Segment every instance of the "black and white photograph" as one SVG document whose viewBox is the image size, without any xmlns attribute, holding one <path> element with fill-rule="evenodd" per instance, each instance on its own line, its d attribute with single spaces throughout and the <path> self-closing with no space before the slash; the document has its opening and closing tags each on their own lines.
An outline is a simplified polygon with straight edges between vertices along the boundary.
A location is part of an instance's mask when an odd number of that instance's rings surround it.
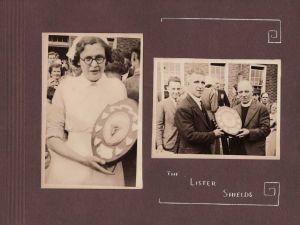
<svg viewBox="0 0 300 225">
<path fill-rule="evenodd" d="M 154 58 L 153 119 L 152 158 L 206 158 L 229 159 L 280 159 L 280 96 L 281 60 L 251 59 L 200 59 L 178 58 Z"/>
<path fill-rule="evenodd" d="M 42 135 L 41 184 L 42 188 L 109 189 L 142 189 L 142 98 L 143 34 L 93 33 L 42 33 L 42 79 L 43 83 L 42 90 Z"/>
</svg>

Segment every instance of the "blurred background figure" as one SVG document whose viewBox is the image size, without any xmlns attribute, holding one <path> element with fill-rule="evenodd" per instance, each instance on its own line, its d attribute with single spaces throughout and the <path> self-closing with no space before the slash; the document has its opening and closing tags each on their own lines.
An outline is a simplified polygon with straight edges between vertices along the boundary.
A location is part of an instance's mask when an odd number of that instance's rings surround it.
<svg viewBox="0 0 300 225">
<path fill-rule="evenodd" d="M 265 92 L 261 94 L 261 103 L 265 105 L 267 107 L 269 114 L 271 110 L 271 104 L 268 93 L 266 92 Z"/>
<path fill-rule="evenodd" d="M 132 76 L 133 76 L 133 71 L 131 61 L 131 53 L 124 53 L 124 61 L 125 71 L 126 71 L 122 76 L 122 81 L 124 81 L 128 78 Z"/>
<path fill-rule="evenodd" d="M 210 76 L 206 76 L 205 79 L 205 86 L 201 99 L 202 103 L 206 110 L 208 115 L 209 119 L 214 122 L 215 120 L 215 118 L 214 113 L 217 111 L 218 107 L 218 92 L 214 87 L 215 84 L 213 80 Z"/>
<path fill-rule="evenodd" d="M 133 71 L 133 76 L 130 77 L 123 81 L 127 90 L 128 98 L 130 98 L 138 102 L 139 102 L 139 90 L 140 72 L 140 49 L 138 48 L 133 48 L 131 52 L 131 63 Z"/>
<path fill-rule="evenodd" d="M 62 77 L 62 69 L 61 64 L 55 63 L 54 63 L 50 65 L 49 70 L 49 75 L 47 91 L 47 99 L 49 103 L 51 103 L 56 89 L 60 82 Z"/>
<path fill-rule="evenodd" d="M 106 65 L 105 72 L 108 78 L 116 78 L 120 80 L 122 79 L 122 75 L 126 73 L 126 67 L 124 63 L 125 61 L 123 54 L 120 49 L 116 49 L 112 50 L 112 62 L 110 62 Z"/>
<path fill-rule="evenodd" d="M 258 101 L 259 103 L 260 99 L 260 95 L 258 90 L 253 90 L 253 99 L 254 101 Z"/>
<path fill-rule="evenodd" d="M 218 105 L 221 106 L 225 106 L 230 107 L 230 103 L 227 95 L 225 91 L 221 86 L 221 85 L 219 81 L 216 81 L 215 87 L 218 92 Z"/>
<path fill-rule="evenodd" d="M 57 53 L 53 51 L 52 51 L 48 53 L 48 66 L 49 66 L 55 61 L 56 57 L 56 55 Z"/>
<path fill-rule="evenodd" d="M 213 79 L 209 76 L 206 76 L 205 79 L 205 86 L 201 99 L 203 105 L 206 110 L 208 116 L 211 123 L 212 124 L 216 124 L 215 119 L 215 115 L 214 115 L 218 108 L 218 91 L 214 88 L 215 84 Z M 220 151 L 219 142 L 217 138 L 211 145 L 211 148 L 212 154 L 220 154 Z"/>
<path fill-rule="evenodd" d="M 218 101 L 218 106 L 220 107 L 225 106 L 230 107 L 230 103 L 227 95 L 220 82 L 218 81 L 216 81 L 215 87 L 217 91 Z M 229 150 L 228 139 L 227 135 L 223 135 L 218 139 L 216 140 L 217 144 L 216 145 L 215 154 L 229 154 Z"/>
<path fill-rule="evenodd" d="M 240 102 L 240 101 L 237 90 L 237 84 L 234 84 L 231 90 L 232 92 L 232 93 L 231 107 L 233 107 L 239 104 Z"/>
<path fill-rule="evenodd" d="M 275 102 L 271 104 L 270 113 L 270 124 L 271 132 L 267 138 L 266 141 L 266 156 L 275 156 L 276 154 L 276 139 L 277 121 L 277 103 Z"/>
<path fill-rule="evenodd" d="M 63 58 L 61 61 L 61 66 L 62 74 L 61 74 L 62 76 L 70 74 L 69 73 L 70 68 L 69 65 L 68 60 L 67 58 Z"/>
</svg>

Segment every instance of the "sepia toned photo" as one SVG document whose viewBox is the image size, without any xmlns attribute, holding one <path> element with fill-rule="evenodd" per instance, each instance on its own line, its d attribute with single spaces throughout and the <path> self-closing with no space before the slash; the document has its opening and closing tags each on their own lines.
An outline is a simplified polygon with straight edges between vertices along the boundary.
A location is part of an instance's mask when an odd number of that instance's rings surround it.
<svg viewBox="0 0 300 225">
<path fill-rule="evenodd" d="M 206 158 L 229 159 L 280 159 L 280 94 L 281 60 L 201 59 L 175 58 L 154 58 L 153 120 L 152 151 L 152 158 Z"/>
<path fill-rule="evenodd" d="M 42 33 L 42 40 L 42 123 L 41 182 L 42 188 L 73 188 L 84 189 L 88 188 L 121 189 L 125 188 L 134 189 L 142 189 L 142 98 L 143 38 L 142 34 L 72 33 Z"/>
</svg>

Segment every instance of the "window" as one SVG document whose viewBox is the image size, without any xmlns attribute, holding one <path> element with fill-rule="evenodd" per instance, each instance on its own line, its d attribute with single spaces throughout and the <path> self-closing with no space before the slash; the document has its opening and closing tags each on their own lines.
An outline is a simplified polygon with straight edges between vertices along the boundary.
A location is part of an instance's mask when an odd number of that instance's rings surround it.
<svg viewBox="0 0 300 225">
<path fill-rule="evenodd" d="M 265 92 L 266 74 L 266 66 L 260 65 L 251 65 L 250 70 L 250 72 L 249 79 L 253 87 L 254 91 L 254 93 L 259 94 L 259 95 L 263 92 Z"/>
<path fill-rule="evenodd" d="M 220 83 L 221 87 L 224 88 L 225 84 L 225 65 L 227 64 L 223 63 L 210 63 L 210 75 L 215 81 Z"/>
<path fill-rule="evenodd" d="M 49 46 L 54 47 L 69 47 L 69 36 L 53 35 L 49 35 Z"/>
</svg>

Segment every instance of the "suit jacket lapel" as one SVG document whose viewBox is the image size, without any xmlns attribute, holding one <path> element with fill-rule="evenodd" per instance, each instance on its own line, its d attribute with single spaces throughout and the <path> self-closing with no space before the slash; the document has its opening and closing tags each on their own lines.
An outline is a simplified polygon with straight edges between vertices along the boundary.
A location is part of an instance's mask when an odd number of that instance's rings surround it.
<svg viewBox="0 0 300 225">
<path fill-rule="evenodd" d="M 249 123 L 257 112 L 257 103 L 253 100 L 251 103 L 250 107 L 249 107 L 247 115 L 245 121 L 244 127 L 247 127 Z"/>
<path fill-rule="evenodd" d="M 242 118 L 241 111 L 241 104 L 240 104 L 235 107 L 237 108 L 235 108 L 238 113 L 240 117 L 241 118 Z"/>
<path fill-rule="evenodd" d="M 207 122 L 206 118 L 203 113 L 200 109 L 198 105 L 192 98 L 188 93 L 187 98 L 187 99 L 190 103 L 192 107 L 192 108 L 199 116 L 203 121 L 205 125 L 209 130 L 210 128 L 210 127 Z"/>
<path fill-rule="evenodd" d="M 169 113 L 174 113 L 175 116 L 176 106 L 172 99 L 171 98 L 170 96 L 167 100 L 167 104 L 168 110 L 171 112 Z"/>
</svg>

